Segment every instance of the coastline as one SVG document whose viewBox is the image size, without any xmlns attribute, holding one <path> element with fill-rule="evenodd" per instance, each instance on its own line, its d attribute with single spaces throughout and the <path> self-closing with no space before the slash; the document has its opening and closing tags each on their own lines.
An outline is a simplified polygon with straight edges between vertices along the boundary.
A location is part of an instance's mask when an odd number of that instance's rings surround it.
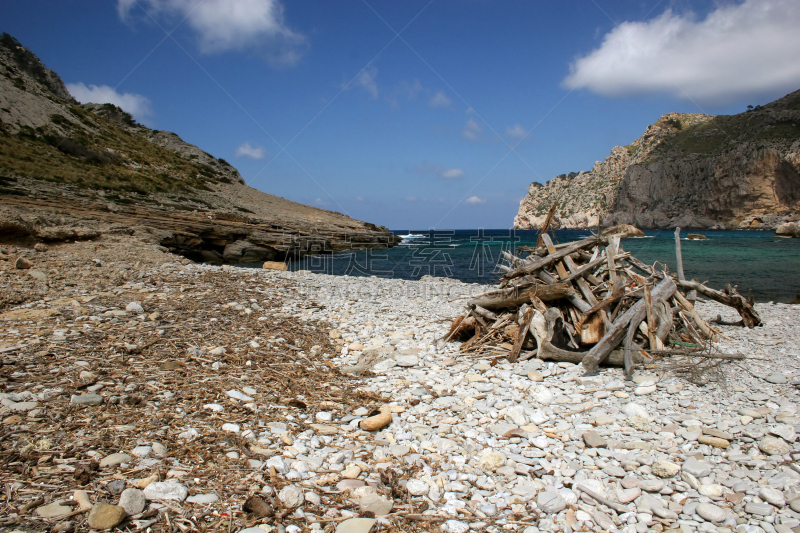
<svg viewBox="0 0 800 533">
<path fill-rule="evenodd" d="M 793 383 L 800 379 L 800 305 L 756 304 L 766 326 L 750 330 L 721 325 L 720 352 L 748 354 L 743 364 L 726 366 L 723 379 L 700 386 L 664 373 L 667 364 L 637 372 L 636 383 L 625 383 L 618 368 L 587 379 L 579 366 L 533 361 L 517 364 L 458 356 L 458 343 L 442 344 L 452 318 L 463 310 L 463 300 L 447 301 L 486 290 L 485 286 L 436 277 L 419 281 L 262 270 L 195 264 L 129 237 L 114 237 L 24 251 L 33 268 L 20 270 L 13 263 L 22 249 L 9 246 L 0 270 L 4 310 L 0 311 L 0 356 L 3 362 L 2 473 L 12 491 L 7 516 L 0 525 L 42 528 L 60 520 L 38 515 L 36 509 L 54 503 L 75 515 L 61 519 L 83 528 L 74 490 L 84 490 L 97 502 L 119 503 L 121 489 L 144 489 L 144 496 L 177 489 L 178 499 L 147 499 L 161 514 L 128 518 L 136 526 L 156 518 L 153 527 L 204 513 L 203 525 L 228 528 L 223 512 L 233 513 L 234 531 L 262 522 L 266 532 L 279 525 L 322 531 L 358 516 L 390 527 L 443 529 L 451 533 L 473 530 L 551 531 L 562 528 L 630 531 L 684 527 L 800 526 L 800 474 L 788 464 L 800 455 L 800 393 Z M 359 430 L 358 421 L 383 404 L 393 413 L 393 423 L 375 434 Z M 281 516 L 255 520 L 241 511 L 246 497 L 260 494 Z M 704 318 L 736 319 L 736 312 L 710 301 L 696 306 Z M 41 504 L 21 510 L 42 495 Z M 608 501 L 592 499 L 585 488 Z"/>
</svg>

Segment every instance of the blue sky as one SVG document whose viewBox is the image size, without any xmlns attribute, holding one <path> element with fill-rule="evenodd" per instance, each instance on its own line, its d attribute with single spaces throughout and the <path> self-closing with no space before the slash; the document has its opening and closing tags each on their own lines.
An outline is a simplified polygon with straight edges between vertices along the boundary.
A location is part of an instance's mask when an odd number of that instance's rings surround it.
<svg viewBox="0 0 800 533">
<path fill-rule="evenodd" d="M 572 171 L 587 170 L 617 145 L 627 145 L 666 112 L 737 113 L 800 88 L 800 4 L 796 0 L 696 1 L 612 0 L 551 1 L 427 0 L 382 1 L 174 0 L 103 0 L 74 2 L 29 0 L 0 4 L 0 30 L 9 32 L 57 72 L 80 101 L 112 100 L 150 127 L 171 131 L 237 167 L 250 185 L 266 192 L 394 228 L 509 228 L 529 184 Z"/>
</svg>

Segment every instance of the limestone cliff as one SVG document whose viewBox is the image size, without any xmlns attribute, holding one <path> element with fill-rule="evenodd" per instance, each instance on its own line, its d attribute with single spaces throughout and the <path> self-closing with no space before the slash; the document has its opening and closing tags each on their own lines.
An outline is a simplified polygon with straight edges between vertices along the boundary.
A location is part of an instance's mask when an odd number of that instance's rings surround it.
<svg viewBox="0 0 800 533">
<path fill-rule="evenodd" d="M 130 114 L 110 104 L 77 104 L 56 73 L 45 68 L 36 56 L 7 34 L 0 37 L 0 237 L 52 240 L 94 238 L 105 233 L 131 233 L 192 258 L 229 262 L 279 260 L 308 253 L 331 252 L 397 244 L 399 238 L 383 227 L 353 219 L 345 215 L 293 202 L 248 187 L 234 166 L 184 141 L 174 133 L 153 130 L 136 123 Z"/>
<path fill-rule="evenodd" d="M 558 200 L 559 206 L 555 227 L 568 228 L 596 227 L 602 216 L 603 225 L 632 224 L 644 228 L 664 228 L 677 226 L 699 228 L 778 227 L 780 223 L 800 218 L 800 90 L 773 102 L 737 115 L 725 116 L 673 113 L 666 114 L 647 128 L 642 136 L 626 147 L 615 147 L 604 161 L 596 163 L 590 171 L 556 177 L 545 185 L 533 183 L 521 204 L 513 225 L 520 230 L 540 227 L 552 203 Z"/>
</svg>

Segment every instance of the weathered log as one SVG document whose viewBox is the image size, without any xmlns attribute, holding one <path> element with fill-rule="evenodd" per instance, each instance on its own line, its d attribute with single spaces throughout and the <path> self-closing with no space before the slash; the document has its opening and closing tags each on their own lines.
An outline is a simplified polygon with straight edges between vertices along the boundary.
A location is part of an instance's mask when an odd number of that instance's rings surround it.
<svg viewBox="0 0 800 533">
<path fill-rule="evenodd" d="M 676 227 L 675 232 L 675 238 L 677 269 L 677 276 L 680 281 L 685 281 L 685 277 L 682 256 L 682 248 L 680 240 L 680 227 Z M 686 299 L 692 302 L 696 301 L 697 295 L 697 291 L 689 291 L 687 294 Z"/>
<path fill-rule="evenodd" d="M 746 299 L 731 285 L 727 285 L 724 291 L 718 291 L 710 288 L 696 281 L 677 281 L 682 288 L 695 290 L 699 293 L 713 300 L 733 308 L 737 310 L 742 318 L 744 325 L 750 328 L 762 325 L 762 320 L 750 302 Z"/>
<path fill-rule="evenodd" d="M 587 310 L 591 308 L 591 305 L 578 296 L 573 289 L 573 294 L 566 297 L 574 306 L 582 312 L 586 312 Z M 558 283 L 554 277 L 544 270 L 540 270 L 537 274 L 542 280 L 549 284 L 556 284 Z"/>
<path fill-rule="evenodd" d="M 603 317 L 599 314 L 595 314 L 580 324 L 580 332 L 581 344 L 586 345 L 591 345 L 595 344 L 601 340 L 605 332 Z"/>
<path fill-rule="evenodd" d="M 552 264 L 575 251 L 590 247 L 605 242 L 603 238 L 598 236 L 593 236 L 573 243 L 562 249 L 534 261 L 503 275 L 503 279 L 513 279 L 525 275 L 534 273 L 544 267 Z"/>
<path fill-rule="evenodd" d="M 680 349 L 664 349 L 660 350 L 648 350 L 648 353 L 654 356 L 659 355 L 681 355 L 691 357 L 698 357 L 711 359 L 730 360 L 743 360 L 747 359 L 747 355 L 738 354 L 712 353 Z"/>
<path fill-rule="evenodd" d="M 475 314 L 480 316 L 487 320 L 494 322 L 498 318 L 496 314 L 478 305 L 474 305 L 472 310 Z"/>
<path fill-rule="evenodd" d="M 521 350 L 530 327 L 532 319 L 536 310 L 533 308 L 529 308 L 524 314 L 518 335 L 510 354 L 508 356 L 508 361 L 512 363 L 516 362 L 518 356 Z"/>
<path fill-rule="evenodd" d="M 699 315 L 690 301 L 686 298 L 677 290 L 674 297 L 692 319 L 694 323 L 704 336 L 709 339 L 713 336 L 713 332 L 703 319 Z"/>
<path fill-rule="evenodd" d="M 627 330 L 624 346 L 624 374 L 626 379 L 630 379 L 633 373 L 634 357 L 634 353 L 639 353 L 639 349 L 634 340 L 635 334 L 641 323 L 645 320 L 647 313 L 647 304 L 645 300 L 644 308 L 638 310 L 631 320 Z M 636 350 L 634 351 L 634 346 L 636 346 Z"/>
<path fill-rule="evenodd" d="M 593 347 L 581 362 L 589 375 L 596 373 L 598 366 L 607 356 L 622 340 L 628 327 L 633 319 L 639 316 L 640 311 L 646 316 L 646 301 L 642 299 L 637 302 L 612 324 L 611 328 L 607 331 L 605 336 Z M 668 299 L 676 292 L 677 288 L 671 277 L 661 281 L 653 290 L 651 296 L 655 299 Z"/>
<path fill-rule="evenodd" d="M 479 306 L 488 310 L 492 310 L 505 309 L 511 307 L 517 307 L 525 303 L 530 303 L 533 295 L 544 301 L 550 301 L 568 297 L 575 294 L 575 290 L 568 283 L 557 283 L 552 285 L 546 284 L 541 284 L 528 286 L 522 289 L 516 287 L 512 287 L 500 290 L 493 293 L 482 295 L 468 302 L 469 306 Z"/>
</svg>

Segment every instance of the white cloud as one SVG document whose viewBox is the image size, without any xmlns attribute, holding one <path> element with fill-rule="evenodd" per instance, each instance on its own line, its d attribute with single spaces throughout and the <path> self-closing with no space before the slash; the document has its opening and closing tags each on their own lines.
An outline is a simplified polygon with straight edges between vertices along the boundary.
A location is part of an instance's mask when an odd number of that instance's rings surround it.
<svg viewBox="0 0 800 533">
<path fill-rule="evenodd" d="M 416 197 L 412 196 L 407 196 L 403 199 L 409 202 L 413 202 L 416 201 Z"/>
<path fill-rule="evenodd" d="M 522 138 L 526 136 L 528 132 L 524 127 L 519 124 L 515 124 L 506 128 L 505 135 L 510 138 Z"/>
<path fill-rule="evenodd" d="M 465 203 L 472 205 L 482 204 L 487 202 L 488 201 L 477 196 L 471 196 L 465 200 Z"/>
<path fill-rule="evenodd" d="M 376 78 L 378 72 L 376 67 L 369 65 L 358 74 L 352 82 L 344 86 L 345 91 L 355 86 L 359 87 L 369 94 L 372 99 L 377 99 L 379 94 L 379 90 L 377 85 Z"/>
<path fill-rule="evenodd" d="M 668 10 L 658 17 L 647 22 L 623 22 L 606 35 L 600 47 L 575 61 L 563 83 L 569 89 L 586 88 L 607 96 L 650 93 L 666 93 L 699 101 L 715 101 L 719 103 L 766 92 L 793 91 L 800 85 L 800 63 L 797 59 L 800 48 L 800 3 L 795 0 L 747 0 L 742 3 L 723 4 L 700 21 L 691 14 L 681 15 Z"/>
<path fill-rule="evenodd" d="M 363 201 L 364 199 L 364 197 L 362 196 L 359 196 L 355 197 L 355 200 L 359 202 Z"/>
<path fill-rule="evenodd" d="M 307 37 L 288 28 L 285 23 L 282 4 L 276 0 L 118 0 L 117 10 L 121 20 L 128 21 L 137 6 L 147 10 L 150 17 L 156 20 L 168 18 L 172 23 L 184 20 L 196 33 L 201 51 L 208 53 L 254 48 L 264 52 L 272 64 L 292 64 L 297 62 L 307 49 Z"/>
<path fill-rule="evenodd" d="M 320 197 L 317 197 L 314 201 L 314 203 L 320 206 L 324 206 L 328 205 L 328 202 L 327 202 Z"/>
<path fill-rule="evenodd" d="M 464 170 L 457 168 L 447 168 L 443 169 L 436 170 L 440 177 L 447 179 L 455 179 L 460 178 L 464 176 Z"/>
<path fill-rule="evenodd" d="M 82 103 L 111 103 L 121 108 L 132 115 L 138 120 L 151 116 L 152 112 L 150 101 L 145 97 L 141 95 L 133 93 L 120 93 L 110 86 L 104 85 L 99 86 L 91 84 L 88 86 L 81 82 L 77 83 L 71 83 L 66 85 L 69 92 L 75 99 Z"/>
<path fill-rule="evenodd" d="M 448 108 L 452 104 L 451 100 L 443 91 L 439 90 L 434 93 L 429 100 L 429 105 L 434 108 L 437 107 Z"/>
<path fill-rule="evenodd" d="M 265 152 L 263 148 L 259 146 L 253 146 L 248 142 L 247 142 L 237 148 L 235 153 L 236 157 L 242 157 L 242 156 L 254 159 L 263 159 L 265 156 Z"/>
<path fill-rule="evenodd" d="M 482 129 L 479 123 L 475 119 L 471 118 L 467 120 L 467 121 L 462 131 L 462 135 L 466 138 L 470 140 L 478 140 L 481 133 Z"/>
</svg>

